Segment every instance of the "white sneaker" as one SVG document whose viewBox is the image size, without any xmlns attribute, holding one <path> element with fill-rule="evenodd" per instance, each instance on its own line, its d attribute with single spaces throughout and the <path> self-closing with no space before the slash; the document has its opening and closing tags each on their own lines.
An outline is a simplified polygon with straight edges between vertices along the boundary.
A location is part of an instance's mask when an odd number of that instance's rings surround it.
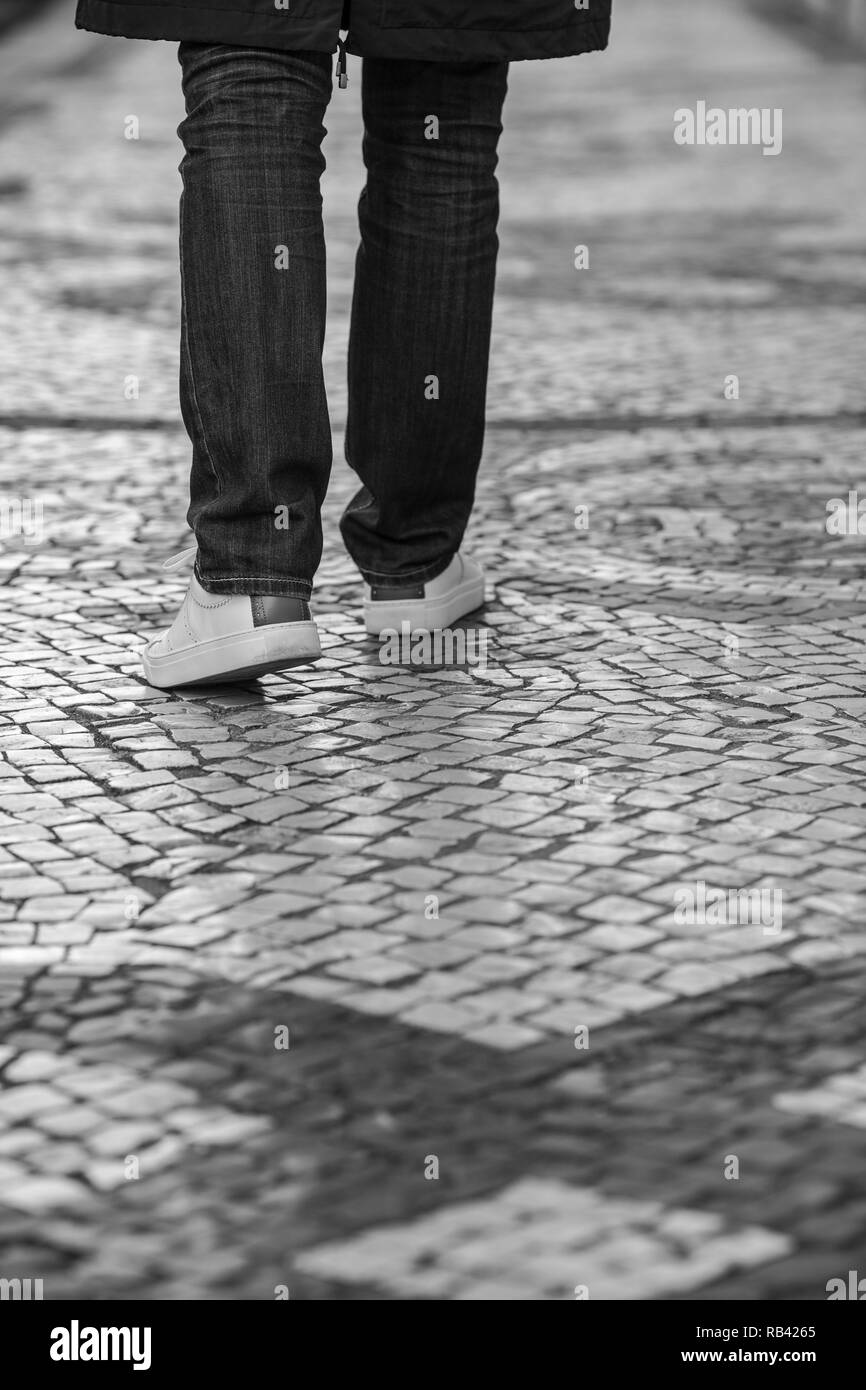
<svg viewBox="0 0 866 1390">
<path fill-rule="evenodd" d="M 446 629 L 454 622 L 482 606 L 484 599 L 484 576 L 481 567 L 474 561 L 457 553 L 443 573 L 421 584 L 407 587 L 385 584 L 365 585 L 364 612 L 366 631 L 373 636 L 379 636 L 386 629 L 401 630 L 402 624 L 408 622 L 411 630 L 436 631 Z"/>
<path fill-rule="evenodd" d="M 154 687 L 165 689 L 181 686 L 254 679 L 258 676 L 315 661 L 321 654 L 318 633 L 306 600 L 290 597 L 217 594 L 204 590 L 193 574 L 181 609 L 171 628 L 148 643 L 141 656 L 146 681 Z M 173 569 L 196 552 L 185 551 L 164 566 Z"/>
</svg>

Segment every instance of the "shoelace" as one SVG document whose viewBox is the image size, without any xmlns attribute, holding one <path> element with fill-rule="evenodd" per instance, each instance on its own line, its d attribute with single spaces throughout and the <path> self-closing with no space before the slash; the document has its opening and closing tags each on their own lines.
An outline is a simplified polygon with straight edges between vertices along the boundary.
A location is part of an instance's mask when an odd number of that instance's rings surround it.
<svg viewBox="0 0 866 1390">
<path fill-rule="evenodd" d="M 162 568 L 167 571 L 174 571 L 182 569 L 195 560 L 197 553 L 197 546 L 191 546 L 180 551 L 163 562 Z"/>
</svg>

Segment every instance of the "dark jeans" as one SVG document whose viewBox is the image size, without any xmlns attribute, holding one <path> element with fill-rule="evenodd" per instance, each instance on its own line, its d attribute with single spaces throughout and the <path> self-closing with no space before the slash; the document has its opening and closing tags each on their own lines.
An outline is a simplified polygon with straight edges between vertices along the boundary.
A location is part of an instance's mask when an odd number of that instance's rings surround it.
<svg viewBox="0 0 866 1390">
<path fill-rule="evenodd" d="M 189 513 L 198 546 L 197 577 L 213 592 L 309 596 L 322 549 L 320 512 L 333 459 L 322 363 L 326 308 L 326 279 L 321 197 L 323 118 L 332 90 L 332 57 L 325 54 L 182 42 L 179 49 L 187 114 L 179 131 L 185 147 L 180 243 L 183 296 L 180 403 L 193 446 Z M 351 323 L 346 458 L 363 485 L 340 520 L 344 542 L 367 582 L 411 587 L 442 572 L 458 549 L 471 511 L 483 440 L 490 332 L 497 252 L 498 188 L 495 172 L 508 64 L 367 61 L 363 64 L 364 155 L 368 180 L 359 204 L 360 232 Z M 434 116 L 439 122 L 438 139 L 426 138 Z"/>
</svg>

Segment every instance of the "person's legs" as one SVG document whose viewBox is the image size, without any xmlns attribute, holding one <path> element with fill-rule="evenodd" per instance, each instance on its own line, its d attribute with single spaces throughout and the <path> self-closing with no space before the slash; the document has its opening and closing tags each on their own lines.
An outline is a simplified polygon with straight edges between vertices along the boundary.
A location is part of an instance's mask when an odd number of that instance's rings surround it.
<svg viewBox="0 0 866 1390">
<path fill-rule="evenodd" d="M 185 145 L 180 239 L 183 298 L 180 404 L 193 447 L 188 519 L 197 540 L 196 578 L 206 591 L 217 594 L 282 595 L 309 598 L 322 547 L 320 512 L 330 473 L 332 451 L 322 366 L 326 303 L 325 253 L 319 180 L 324 167 L 321 147 L 324 113 L 332 90 L 332 57 L 326 53 L 277 51 L 217 44 L 182 43 L 179 50 L 187 114 L 178 131 Z"/>
<path fill-rule="evenodd" d="M 408 590 L 442 574 L 458 550 L 470 515 L 483 443 L 490 334 L 497 253 L 498 187 L 495 173 L 508 66 L 504 63 L 399 62 L 366 59 L 363 72 L 364 154 L 369 178 L 359 204 L 361 242 L 357 258 L 349 354 L 349 404 L 345 457 L 364 484 L 343 515 L 340 527 L 347 547 L 368 585 Z"/>
<path fill-rule="evenodd" d="M 320 508 L 327 488 L 332 452 L 321 361 L 326 311 L 325 255 L 320 192 L 322 121 L 331 90 L 331 57 L 325 53 L 290 53 L 220 44 L 182 43 L 179 48 L 187 115 L 178 132 L 185 143 L 180 239 L 182 291 L 181 410 L 193 447 L 188 520 L 196 536 L 195 571 L 175 623 L 146 645 L 141 658 L 147 681 L 160 688 L 248 678 L 317 660 L 321 644 L 307 604 L 322 548 Z"/>
</svg>

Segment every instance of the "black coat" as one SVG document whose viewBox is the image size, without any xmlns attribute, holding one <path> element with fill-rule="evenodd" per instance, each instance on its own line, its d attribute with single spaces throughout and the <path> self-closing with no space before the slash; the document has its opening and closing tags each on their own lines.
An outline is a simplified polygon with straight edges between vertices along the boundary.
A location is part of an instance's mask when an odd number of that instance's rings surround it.
<svg viewBox="0 0 866 1390">
<path fill-rule="evenodd" d="M 288 49 L 335 51 L 340 29 L 348 30 L 347 51 L 360 56 L 451 61 L 462 59 L 480 61 L 562 57 L 607 47 L 612 0 L 586 0 L 580 9 L 576 0 L 78 0 L 77 27 L 130 38 L 205 41 Z"/>
</svg>

